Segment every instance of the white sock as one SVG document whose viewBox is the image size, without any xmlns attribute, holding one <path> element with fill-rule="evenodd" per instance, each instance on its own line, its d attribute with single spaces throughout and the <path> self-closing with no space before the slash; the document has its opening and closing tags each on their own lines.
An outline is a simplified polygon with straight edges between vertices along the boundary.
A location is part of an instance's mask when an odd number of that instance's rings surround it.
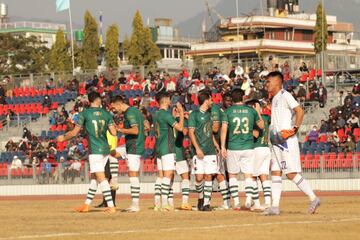
<svg viewBox="0 0 360 240">
<path fill-rule="evenodd" d="M 115 158 L 111 156 L 109 156 L 109 164 L 111 176 L 114 180 L 115 177 L 117 180 L 118 174 L 118 160 Z"/>
<path fill-rule="evenodd" d="M 257 208 L 258 208 L 262 205 L 260 205 L 259 195 L 258 184 L 256 180 L 253 180 L 253 186 L 252 199 L 254 203 L 254 207 Z"/>
<path fill-rule="evenodd" d="M 87 196 L 85 203 L 85 204 L 90 205 L 96 193 L 98 186 L 97 181 L 95 179 L 91 179 L 90 184 L 88 191 Z"/>
<path fill-rule="evenodd" d="M 183 179 L 181 183 L 182 195 L 182 203 L 184 204 L 188 204 L 189 195 L 190 191 L 190 181 L 188 179 L 184 179 L 184 181 Z"/>
<path fill-rule="evenodd" d="M 210 200 L 212 191 L 212 181 L 205 181 L 204 190 L 204 206 L 205 206 L 210 204 Z"/>
<path fill-rule="evenodd" d="M 282 177 L 280 176 L 272 176 L 272 185 L 271 189 L 272 193 L 272 206 L 275 207 L 279 207 L 281 195 L 282 189 Z"/>
<path fill-rule="evenodd" d="M 161 205 L 161 188 L 162 178 L 157 177 L 159 178 L 156 179 L 155 186 L 155 205 L 156 207 L 160 207 Z"/>
<path fill-rule="evenodd" d="M 245 188 L 246 200 L 246 204 L 251 206 L 252 197 L 253 193 L 253 179 L 251 178 L 246 178 L 245 181 Z"/>
<path fill-rule="evenodd" d="M 104 198 L 107 203 L 108 207 L 114 207 L 114 204 L 112 199 L 110 186 L 108 181 L 106 180 L 105 180 L 100 183 L 100 187 L 102 191 Z"/>
<path fill-rule="evenodd" d="M 129 180 L 130 180 L 130 184 L 131 192 L 132 202 L 133 206 L 139 206 L 140 189 L 140 185 L 139 178 L 137 177 L 130 177 Z"/>
<path fill-rule="evenodd" d="M 297 185 L 299 189 L 309 197 L 310 201 L 312 201 L 316 199 L 316 196 L 310 186 L 308 182 L 299 174 L 297 174 L 293 179 L 292 181 Z"/>
<path fill-rule="evenodd" d="M 264 192 L 265 205 L 271 205 L 271 181 L 267 180 L 263 182 L 262 181 L 263 194 Z"/>
<path fill-rule="evenodd" d="M 168 198 L 168 202 L 171 207 L 174 207 L 174 201 L 173 196 L 174 198 L 173 187 L 173 182 L 171 182 L 170 187 Z"/>
<path fill-rule="evenodd" d="M 199 195 L 199 199 L 203 199 L 204 197 L 204 182 L 202 181 L 200 182 L 196 182 L 195 185 L 196 190 Z"/>
<path fill-rule="evenodd" d="M 230 193 L 228 187 L 227 181 L 225 180 L 219 183 L 219 189 L 223 199 L 223 202 L 224 206 L 230 206 Z"/>
<path fill-rule="evenodd" d="M 169 202 L 168 204 L 168 198 L 170 190 L 171 181 L 170 178 L 164 177 L 163 177 L 162 181 L 161 190 L 162 202 L 162 206 L 164 207 L 168 206 Z"/>
<path fill-rule="evenodd" d="M 232 197 L 234 202 L 234 206 L 239 206 L 240 204 L 239 196 L 238 191 L 238 180 L 235 178 L 230 178 L 229 181 L 229 188 L 231 196 Z"/>
</svg>

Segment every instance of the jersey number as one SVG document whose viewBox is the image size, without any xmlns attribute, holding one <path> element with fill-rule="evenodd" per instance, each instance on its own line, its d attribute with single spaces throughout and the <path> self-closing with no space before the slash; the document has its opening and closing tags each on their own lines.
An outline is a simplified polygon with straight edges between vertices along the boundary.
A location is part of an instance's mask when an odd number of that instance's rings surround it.
<svg viewBox="0 0 360 240">
<path fill-rule="evenodd" d="M 234 135 L 237 135 L 241 133 L 244 134 L 248 134 L 249 132 L 249 119 L 247 118 L 242 118 L 242 120 L 239 120 L 241 119 L 237 117 L 233 119 L 233 123 L 237 124 L 236 125 L 235 128 L 233 132 Z M 242 127 L 241 129 L 239 128 Z"/>
<path fill-rule="evenodd" d="M 99 135 L 99 126 L 97 125 L 100 125 L 100 132 L 102 133 L 104 129 L 105 125 L 105 121 L 103 120 L 97 120 L 99 121 L 93 120 L 92 122 L 94 126 L 95 134 L 95 135 L 98 139 Z"/>
</svg>

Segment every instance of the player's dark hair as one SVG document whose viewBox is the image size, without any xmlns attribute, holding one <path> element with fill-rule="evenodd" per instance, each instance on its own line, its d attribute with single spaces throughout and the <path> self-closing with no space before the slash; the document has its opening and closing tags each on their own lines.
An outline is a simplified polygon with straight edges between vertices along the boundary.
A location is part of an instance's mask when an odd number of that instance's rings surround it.
<svg viewBox="0 0 360 240">
<path fill-rule="evenodd" d="M 225 92 L 222 96 L 222 98 L 223 100 L 227 98 L 232 98 L 231 93 L 227 91 L 228 92 Z"/>
<path fill-rule="evenodd" d="M 117 103 L 118 102 L 125 103 L 125 102 L 124 98 L 120 95 L 116 96 L 115 96 L 112 98 L 111 99 L 110 103 Z"/>
<path fill-rule="evenodd" d="M 93 91 L 88 94 L 88 99 L 90 103 L 92 103 L 98 98 L 102 99 L 101 98 L 100 93 L 96 92 L 97 91 Z"/>
<path fill-rule="evenodd" d="M 284 77 L 282 73 L 278 71 L 272 71 L 274 72 L 270 72 L 267 76 L 267 78 L 276 77 L 280 78 L 282 83 L 284 81 Z"/>
<path fill-rule="evenodd" d="M 163 100 L 161 99 L 168 98 L 170 97 L 170 94 L 167 92 L 159 92 L 158 94 L 157 92 L 156 98 L 155 96 L 157 102 L 160 104 L 160 102 Z"/>
<path fill-rule="evenodd" d="M 200 91 L 198 95 L 198 101 L 200 106 L 203 105 L 203 104 L 205 101 L 210 99 L 211 97 L 211 96 L 208 91 Z"/>
<path fill-rule="evenodd" d="M 243 101 L 243 96 L 244 98 L 245 92 L 243 90 L 239 89 L 235 89 L 231 92 L 231 96 L 234 103 L 238 103 Z"/>
</svg>

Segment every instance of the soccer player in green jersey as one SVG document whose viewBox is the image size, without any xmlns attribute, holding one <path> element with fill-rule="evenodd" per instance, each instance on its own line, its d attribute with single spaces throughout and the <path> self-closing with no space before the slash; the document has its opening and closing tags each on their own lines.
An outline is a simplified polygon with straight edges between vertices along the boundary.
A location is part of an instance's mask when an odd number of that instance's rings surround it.
<svg viewBox="0 0 360 240">
<path fill-rule="evenodd" d="M 264 122 L 261 117 L 260 107 L 257 103 L 256 110 L 243 104 L 244 91 L 240 89 L 233 89 L 232 94 L 233 104 L 230 108 L 226 109 L 222 122 L 221 135 L 221 147 L 222 155 L 226 160 L 227 168 L 229 175 L 229 186 L 231 195 L 234 201 L 234 210 L 240 210 L 240 203 L 238 193 L 238 183 L 237 176 L 241 171 L 245 176 L 246 201 L 245 207 L 250 209 L 252 201 L 252 191 L 255 186 L 255 181 L 253 181 L 253 171 L 254 151 L 253 130 L 255 123 L 260 129 L 264 129 Z"/>
<path fill-rule="evenodd" d="M 190 169 L 188 160 L 185 157 L 183 144 L 185 136 L 188 135 L 188 119 L 184 118 L 184 128 L 182 132 L 180 131 L 175 131 L 176 136 L 175 141 L 176 164 L 176 171 L 177 173 L 181 178 L 182 203 L 180 209 L 183 210 L 192 210 L 192 206 L 188 202 L 190 190 Z M 179 111 L 175 107 L 173 111 L 173 116 L 174 116 L 177 122 L 181 121 L 180 120 L 180 118 Z"/>
<path fill-rule="evenodd" d="M 182 106 L 179 102 L 175 105 L 179 113 L 179 122 L 176 121 L 172 114 L 169 110 L 171 103 L 170 95 L 166 92 L 160 92 L 156 97 L 157 101 L 160 105 L 160 109 L 156 112 L 155 119 L 156 141 L 156 149 L 158 161 L 158 168 L 162 173 L 161 193 L 162 205 L 162 211 L 170 211 L 172 208 L 168 202 L 169 193 L 171 188 L 171 182 L 174 176 L 175 166 L 175 152 L 175 138 L 174 129 L 177 131 L 182 132 L 184 127 L 184 111 Z"/>
<path fill-rule="evenodd" d="M 80 113 L 78 122 L 73 130 L 57 138 L 57 142 L 62 142 L 67 141 L 77 136 L 83 126 L 89 138 L 89 157 L 91 180 L 85 204 L 75 210 L 79 212 L 89 212 L 89 207 L 95 195 L 99 184 L 108 207 L 105 210 L 105 212 L 115 213 L 115 209 L 111 194 L 111 191 L 109 183 L 105 177 L 104 168 L 108 160 L 108 156 L 110 152 L 110 148 L 108 143 L 106 133 L 108 129 L 113 136 L 116 136 L 117 134 L 111 114 L 102 108 L 101 107 L 101 98 L 99 93 L 95 92 L 88 93 L 88 98 L 90 103 L 90 107 Z"/>
<path fill-rule="evenodd" d="M 226 210 L 230 209 L 230 193 L 228 188 L 228 184 L 225 177 L 225 165 L 224 161 L 226 161 L 221 157 L 220 153 L 217 158 L 218 164 L 218 171 L 215 177 L 218 182 L 220 192 L 222 196 L 223 200 L 223 205 L 216 209 L 219 210 Z M 214 103 L 211 108 L 211 119 L 213 123 L 212 130 L 216 141 L 219 146 L 220 146 L 220 137 L 221 121 L 224 110 Z"/>
<path fill-rule="evenodd" d="M 129 170 L 129 176 L 131 192 L 132 201 L 132 205 L 125 211 L 132 212 L 137 212 L 140 210 L 139 206 L 140 184 L 139 178 L 140 164 L 141 157 L 144 153 L 145 138 L 144 127 L 144 118 L 142 114 L 138 109 L 134 107 L 130 107 L 124 100 L 121 96 L 115 96 L 111 101 L 111 107 L 115 112 L 123 113 L 124 117 L 124 128 L 118 129 L 119 132 L 125 135 L 126 147 L 126 159 Z"/>
<path fill-rule="evenodd" d="M 210 94 L 205 91 L 198 93 L 198 100 L 200 108 L 190 113 L 189 122 L 189 136 L 196 153 L 193 159 L 193 167 L 196 178 L 196 189 L 199 194 L 198 205 L 198 209 L 201 211 L 211 211 L 210 201 L 212 190 L 212 176 L 218 173 L 217 156 L 217 148 L 219 151 L 219 147 L 213 135 L 213 123 L 211 117 L 211 110 L 212 102 Z"/>
</svg>

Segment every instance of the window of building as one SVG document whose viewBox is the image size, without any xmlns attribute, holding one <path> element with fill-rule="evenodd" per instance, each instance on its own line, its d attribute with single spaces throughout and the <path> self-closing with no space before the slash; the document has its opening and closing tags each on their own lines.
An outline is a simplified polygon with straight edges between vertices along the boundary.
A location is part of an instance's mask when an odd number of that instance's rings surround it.
<svg viewBox="0 0 360 240">
<path fill-rule="evenodd" d="M 178 59 L 179 57 L 179 49 L 175 49 L 174 52 L 174 58 Z"/>
<path fill-rule="evenodd" d="M 313 37 L 313 35 L 312 31 L 303 31 L 302 36 L 303 36 L 303 40 L 306 41 L 312 41 Z"/>
<path fill-rule="evenodd" d="M 285 40 L 289 41 L 292 40 L 292 33 L 288 30 L 286 30 L 284 34 L 285 34 Z"/>
</svg>

